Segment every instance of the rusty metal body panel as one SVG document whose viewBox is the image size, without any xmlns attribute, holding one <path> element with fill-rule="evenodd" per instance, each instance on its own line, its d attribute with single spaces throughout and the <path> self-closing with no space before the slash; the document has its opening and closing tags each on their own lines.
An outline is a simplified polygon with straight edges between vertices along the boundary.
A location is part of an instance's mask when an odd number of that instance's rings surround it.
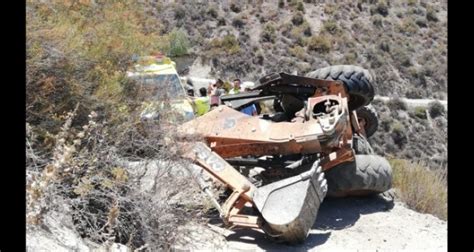
<svg viewBox="0 0 474 252">
<path fill-rule="evenodd" d="M 221 210 L 221 217 L 229 226 L 256 227 L 264 229 L 268 234 L 277 234 L 292 242 L 304 240 L 309 229 L 316 218 L 317 210 L 325 195 L 325 181 L 321 171 L 327 170 L 343 162 L 353 161 L 352 137 L 354 132 L 363 133 L 355 112 L 350 112 L 348 106 L 348 96 L 344 85 L 338 81 L 330 81 L 290 75 L 281 73 L 266 76 L 259 81 L 263 83 L 255 88 L 251 96 L 257 99 L 259 96 L 274 97 L 288 95 L 304 101 L 304 106 L 292 116 L 290 121 L 276 122 L 262 116 L 250 116 L 224 105 L 218 107 L 204 115 L 182 125 L 178 129 L 178 134 L 185 140 L 198 136 L 203 142 L 182 144 L 187 148 L 186 157 L 226 185 L 233 191 L 224 204 L 215 208 Z M 304 173 L 258 188 L 224 159 L 239 157 L 286 156 L 299 155 L 303 158 L 288 167 L 300 167 L 305 156 L 317 158 L 317 166 Z M 285 208 L 291 213 L 284 213 L 285 219 L 278 220 L 275 214 L 279 207 L 283 212 Z M 242 211 L 248 205 L 258 212 L 254 215 L 242 214 Z M 282 199 L 282 195 L 289 195 L 290 198 Z"/>
</svg>

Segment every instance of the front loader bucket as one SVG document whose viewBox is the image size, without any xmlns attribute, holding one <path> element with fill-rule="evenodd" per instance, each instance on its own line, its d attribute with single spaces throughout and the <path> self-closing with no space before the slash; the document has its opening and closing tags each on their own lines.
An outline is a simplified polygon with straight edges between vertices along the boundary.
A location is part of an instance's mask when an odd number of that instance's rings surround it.
<svg viewBox="0 0 474 252">
<path fill-rule="evenodd" d="M 264 186 L 257 189 L 253 199 L 256 206 L 266 223 L 264 229 L 269 235 L 278 237 L 286 241 L 293 243 L 303 242 L 306 238 L 309 231 L 315 222 L 319 207 L 325 196 L 327 191 L 327 183 L 318 161 L 316 161 L 310 170 L 295 176 L 278 181 Z"/>
</svg>

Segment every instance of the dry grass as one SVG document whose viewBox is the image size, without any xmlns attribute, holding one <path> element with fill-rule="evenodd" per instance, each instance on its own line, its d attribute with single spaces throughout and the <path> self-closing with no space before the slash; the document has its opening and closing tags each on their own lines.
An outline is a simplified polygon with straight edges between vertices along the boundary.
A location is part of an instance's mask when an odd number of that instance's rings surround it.
<svg viewBox="0 0 474 252">
<path fill-rule="evenodd" d="M 393 186 L 399 190 L 401 200 L 407 204 L 410 208 L 423 213 L 428 213 L 438 217 L 439 219 L 447 220 L 447 169 L 433 171 L 419 164 L 412 163 L 406 160 L 400 159 L 390 159 L 393 171 Z"/>
<path fill-rule="evenodd" d="M 174 130 L 164 130 L 155 125 L 138 122 L 136 113 L 127 123 L 113 127 L 105 122 L 99 120 L 97 113 L 91 111 L 88 123 L 79 129 L 73 127 L 73 120 L 77 113 L 77 109 L 67 115 L 63 126 L 58 134 L 52 135 L 53 143 L 52 153 L 45 152 L 35 133 L 38 127 L 27 124 L 27 162 L 26 166 L 27 176 L 27 228 L 40 228 L 44 218 L 50 211 L 58 211 L 71 218 L 75 228 L 82 237 L 86 237 L 97 243 L 119 242 L 133 249 L 146 245 L 153 251 L 169 249 L 174 242 L 175 229 L 184 221 L 191 219 L 189 210 L 170 202 L 179 193 L 190 194 L 190 177 L 177 172 L 177 165 L 185 161 L 180 159 L 176 148 L 169 147 L 168 141 L 172 141 Z M 129 160 L 146 162 L 159 161 L 163 164 L 156 167 L 156 174 L 149 178 L 154 180 L 151 190 L 142 190 L 141 179 L 145 174 L 134 174 L 138 168 L 130 168 Z M 193 200 L 186 200 L 196 208 Z"/>
</svg>

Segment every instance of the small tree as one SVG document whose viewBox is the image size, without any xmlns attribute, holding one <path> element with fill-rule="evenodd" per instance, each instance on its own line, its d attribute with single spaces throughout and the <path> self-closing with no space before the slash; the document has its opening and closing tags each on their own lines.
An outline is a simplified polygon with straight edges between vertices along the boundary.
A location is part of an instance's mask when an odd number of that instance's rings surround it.
<svg viewBox="0 0 474 252">
<path fill-rule="evenodd" d="M 187 54 L 190 44 L 185 31 L 181 28 L 179 29 L 175 28 L 170 32 L 169 37 L 170 45 L 169 54 L 170 56 L 175 57 L 181 56 Z"/>
</svg>

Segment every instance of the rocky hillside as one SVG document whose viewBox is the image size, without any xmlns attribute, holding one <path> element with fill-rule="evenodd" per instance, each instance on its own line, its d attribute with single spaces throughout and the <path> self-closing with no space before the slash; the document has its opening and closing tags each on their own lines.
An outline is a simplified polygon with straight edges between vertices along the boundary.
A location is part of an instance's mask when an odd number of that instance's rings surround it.
<svg viewBox="0 0 474 252">
<path fill-rule="evenodd" d="M 212 75 L 231 78 L 235 76 L 255 81 L 264 74 L 274 71 L 296 72 L 303 74 L 315 69 L 336 64 L 354 64 L 373 70 L 377 78 L 377 93 L 381 95 L 414 98 L 427 98 L 446 99 L 447 83 L 447 1 L 405 0 L 386 1 L 382 0 L 334 1 L 296 0 L 252 1 L 207 1 L 203 3 L 192 1 L 172 1 L 166 4 L 157 4 L 151 7 L 161 11 L 155 12 L 164 24 L 164 30 L 170 30 L 175 27 L 183 27 L 189 36 L 193 50 L 203 63 L 210 65 Z"/>
<path fill-rule="evenodd" d="M 159 11 L 155 13 L 163 22 L 163 30 L 170 30 L 178 26 L 186 33 L 190 41 L 192 55 L 183 60 L 183 66 L 195 60 L 191 67 L 192 74 L 201 77 L 241 78 L 247 80 L 256 81 L 265 74 L 272 72 L 296 72 L 302 74 L 328 65 L 347 64 L 358 65 L 370 70 L 375 77 L 376 95 L 395 97 L 446 99 L 447 87 L 447 1 L 406 0 L 400 1 L 367 0 L 349 1 L 280 0 L 276 1 L 211 1 L 199 4 L 192 1 L 175 1 L 165 4 L 155 4 Z M 421 162 L 431 167 L 445 167 L 447 162 L 446 145 L 447 118 L 445 113 L 434 120 L 426 116 L 423 108 L 408 109 L 403 106 L 397 107 L 393 102 L 391 107 L 379 102 L 376 107 L 380 114 L 381 128 L 371 141 L 378 153 Z"/>
</svg>

